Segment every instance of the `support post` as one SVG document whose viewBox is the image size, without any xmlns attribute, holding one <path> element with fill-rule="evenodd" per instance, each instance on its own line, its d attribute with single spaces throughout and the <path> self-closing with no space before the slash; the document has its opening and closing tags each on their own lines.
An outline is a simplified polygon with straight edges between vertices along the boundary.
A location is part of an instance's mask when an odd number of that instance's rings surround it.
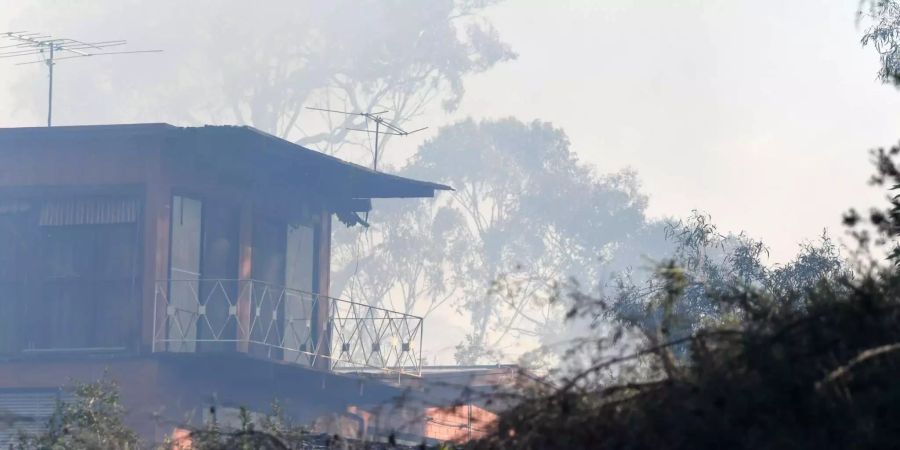
<svg viewBox="0 0 900 450">
<path fill-rule="evenodd" d="M 55 66 L 54 57 L 55 45 L 51 43 L 49 47 L 49 59 L 45 62 L 48 66 L 49 74 L 48 106 L 47 126 L 50 127 L 52 126 L 52 113 L 53 91 L 53 86 L 54 64 Z"/>
<path fill-rule="evenodd" d="M 373 171 L 377 171 L 378 158 L 379 148 L 380 122 L 380 121 L 376 119 L 375 142 L 374 154 L 373 167 Z"/>
</svg>

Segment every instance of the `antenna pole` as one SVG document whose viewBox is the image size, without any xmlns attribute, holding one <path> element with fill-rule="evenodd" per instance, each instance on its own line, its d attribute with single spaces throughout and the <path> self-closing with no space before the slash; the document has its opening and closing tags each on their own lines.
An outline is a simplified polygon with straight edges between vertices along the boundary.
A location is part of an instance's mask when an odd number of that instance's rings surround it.
<svg viewBox="0 0 900 450">
<path fill-rule="evenodd" d="M 377 171 L 378 156 L 379 148 L 379 135 L 380 121 L 376 119 L 375 142 L 374 156 L 373 167 L 373 171 Z"/>
<path fill-rule="evenodd" d="M 306 107 L 307 109 L 332 113 L 338 113 L 350 116 L 360 116 L 365 118 L 366 122 L 366 128 L 362 129 L 349 127 L 345 128 L 349 130 L 375 134 L 375 141 L 373 159 L 373 171 L 377 172 L 377 168 L 380 145 L 380 128 L 383 124 L 386 128 L 385 135 L 398 136 L 407 136 L 427 129 L 427 127 L 420 128 L 412 131 L 407 131 L 401 128 L 397 125 L 383 119 L 379 115 L 388 112 L 387 110 L 372 113 L 362 112 L 352 112 L 312 107 Z M 368 128 L 369 124 L 369 120 L 375 121 L 375 131 Z"/>
<path fill-rule="evenodd" d="M 20 31 L 16 32 L 0 32 L 0 39 L 6 39 L 15 43 L 11 45 L 0 45 L 0 59 L 30 57 L 37 56 L 41 60 L 20 62 L 15 65 L 44 63 L 48 69 L 47 127 L 52 127 L 53 88 L 54 78 L 54 70 L 56 61 L 69 59 L 95 56 L 158 52 L 162 50 L 108 51 L 107 48 L 126 44 L 124 40 L 94 42 L 92 43 L 66 38 L 54 38 L 47 34 Z"/>
<path fill-rule="evenodd" d="M 47 126 L 50 127 L 52 126 L 52 113 L 53 91 L 53 80 L 54 64 L 54 49 L 55 45 L 51 44 L 49 47 L 49 57 L 46 62 L 49 72 L 48 106 Z"/>
</svg>

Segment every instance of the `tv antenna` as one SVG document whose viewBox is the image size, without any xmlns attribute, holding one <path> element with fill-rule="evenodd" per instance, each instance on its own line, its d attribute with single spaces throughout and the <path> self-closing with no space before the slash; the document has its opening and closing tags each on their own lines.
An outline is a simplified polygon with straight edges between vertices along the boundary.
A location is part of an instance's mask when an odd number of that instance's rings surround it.
<svg viewBox="0 0 900 450">
<path fill-rule="evenodd" d="M 163 50 L 156 50 L 108 51 L 109 48 L 124 45 L 128 42 L 124 40 L 117 40 L 94 42 L 86 42 L 68 38 L 55 38 L 48 34 L 21 31 L 0 33 L 0 37 L 13 44 L 0 46 L 0 59 L 38 56 L 38 60 L 15 63 L 21 65 L 44 63 L 47 67 L 49 76 L 47 126 L 52 126 L 53 86 L 54 67 L 57 61 L 70 59 L 96 56 L 141 53 L 155 53 Z"/>
<path fill-rule="evenodd" d="M 374 112 L 351 112 L 345 111 L 311 107 L 307 107 L 307 109 L 326 112 L 337 113 L 352 116 L 359 116 L 364 117 L 367 121 L 367 129 L 347 127 L 347 130 L 370 133 L 375 135 L 375 141 L 373 163 L 373 170 L 377 171 L 378 158 L 379 154 L 379 135 L 403 136 L 407 136 L 429 128 L 427 127 L 420 128 L 411 131 L 407 131 L 396 125 L 384 119 L 381 115 L 390 112 L 386 110 Z M 375 123 L 375 130 L 368 129 L 368 123 L 369 119 Z M 384 127 L 385 131 L 380 130 Z"/>
</svg>

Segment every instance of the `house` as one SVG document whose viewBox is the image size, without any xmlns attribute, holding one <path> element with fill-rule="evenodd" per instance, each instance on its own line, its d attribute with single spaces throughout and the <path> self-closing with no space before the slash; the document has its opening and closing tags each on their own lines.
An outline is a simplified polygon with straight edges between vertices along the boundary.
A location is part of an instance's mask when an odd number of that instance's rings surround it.
<svg viewBox="0 0 900 450">
<path fill-rule="evenodd" d="M 422 318 L 329 297 L 332 222 L 360 225 L 374 198 L 423 198 L 450 187 L 376 172 L 246 127 L 216 126 L 185 128 L 164 124 L 112 125 L 0 129 L 0 411 L 39 418 L 46 413 L 63 386 L 110 376 L 120 384 L 130 423 L 148 438 L 162 439 L 183 423 L 199 425 L 211 405 L 223 412 L 242 406 L 264 412 L 275 398 L 294 420 L 309 421 L 336 413 L 352 420 L 370 417 L 404 392 L 403 386 L 346 373 L 347 369 L 382 372 L 400 380 L 419 376 Z M 11 434 L 12 425 L 0 428 L 0 439 Z"/>
</svg>

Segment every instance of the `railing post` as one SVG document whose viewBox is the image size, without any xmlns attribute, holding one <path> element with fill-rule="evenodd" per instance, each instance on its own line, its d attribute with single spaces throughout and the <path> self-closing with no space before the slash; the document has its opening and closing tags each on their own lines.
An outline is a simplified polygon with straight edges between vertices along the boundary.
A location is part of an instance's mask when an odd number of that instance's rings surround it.
<svg viewBox="0 0 900 450">
<path fill-rule="evenodd" d="M 417 363 L 417 375 L 421 376 L 423 363 L 422 358 L 423 345 L 424 327 L 424 319 L 419 317 L 419 344 L 416 350 L 414 357 Z"/>
<path fill-rule="evenodd" d="M 315 298 L 314 305 L 315 307 L 312 316 L 311 328 L 314 332 L 315 342 L 315 357 L 313 367 L 325 370 L 332 370 L 331 345 L 331 320 L 334 316 L 333 310 L 331 312 L 332 303 L 328 297 L 317 293 L 312 293 Z"/>
</svg>

